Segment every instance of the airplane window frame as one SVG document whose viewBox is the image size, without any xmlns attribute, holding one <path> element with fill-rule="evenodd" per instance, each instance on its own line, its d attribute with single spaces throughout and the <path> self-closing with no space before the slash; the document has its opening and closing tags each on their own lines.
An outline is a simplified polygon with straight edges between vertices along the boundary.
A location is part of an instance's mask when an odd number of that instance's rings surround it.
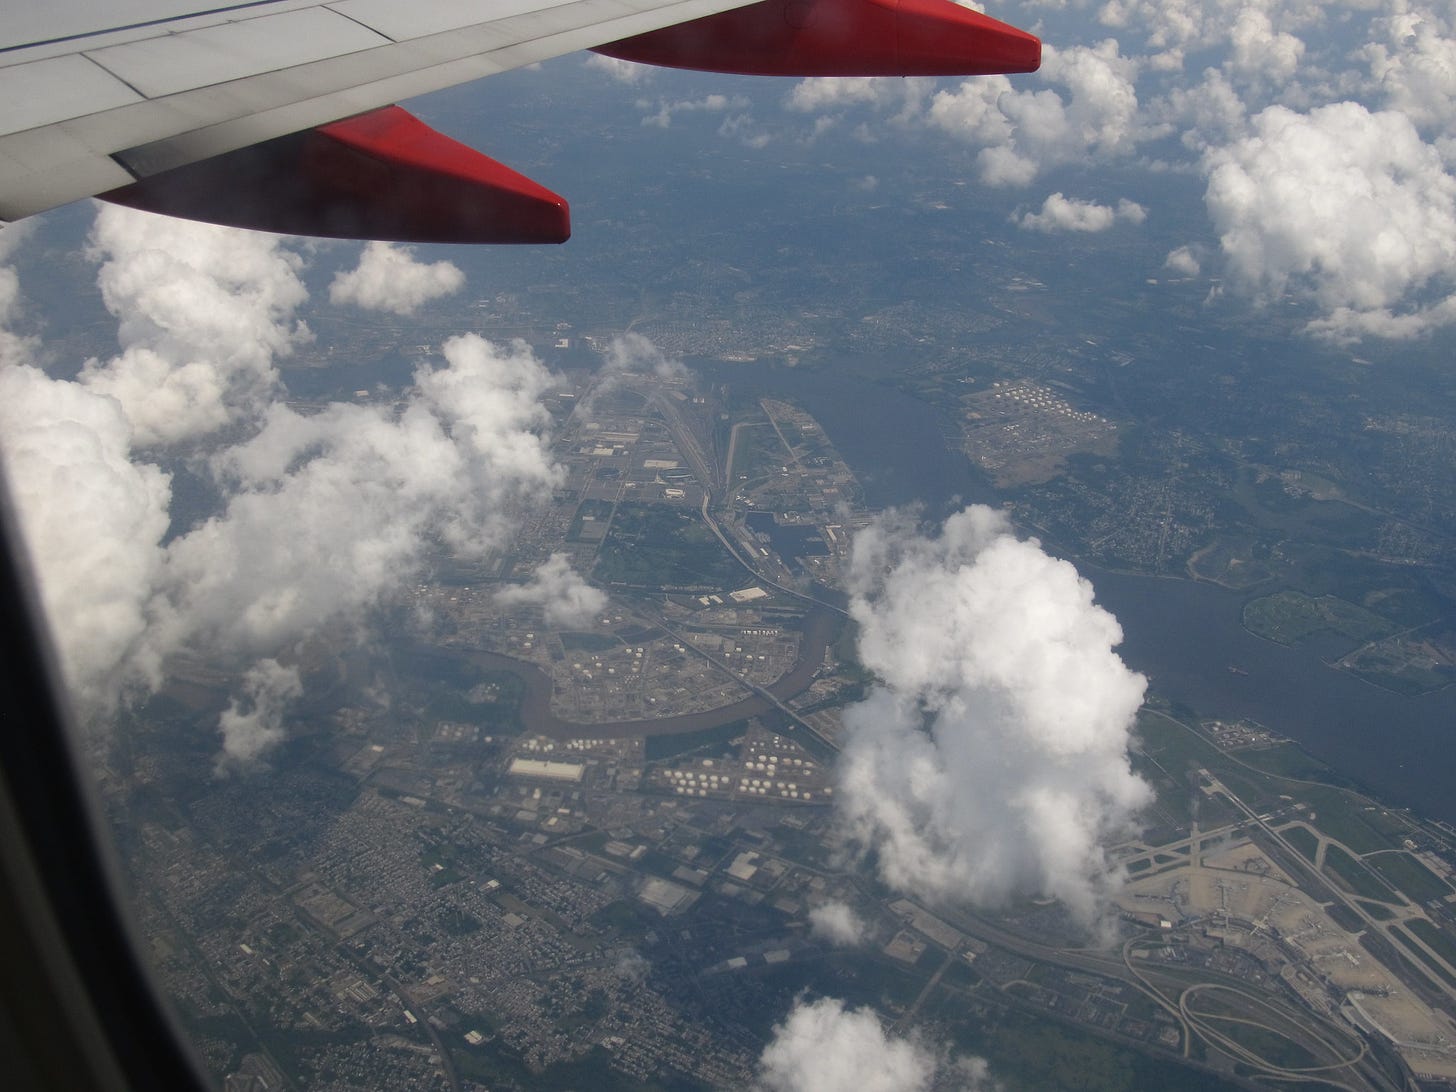
<svg viewBox="0 0 1456 1092">
<path fill-rule="evenodd" d="M 76 747 L 71 718 L 58 683 L 60 676 L 6 480 L 0 465 L 0 969 L 0 1055 L 13 1089 L 162 1089 L 182 1091 L 208 1087 L 198 1063 L 154 987 L 135 941 L 136 932 L 117 896 L 117 871 Z"/>
</svg>

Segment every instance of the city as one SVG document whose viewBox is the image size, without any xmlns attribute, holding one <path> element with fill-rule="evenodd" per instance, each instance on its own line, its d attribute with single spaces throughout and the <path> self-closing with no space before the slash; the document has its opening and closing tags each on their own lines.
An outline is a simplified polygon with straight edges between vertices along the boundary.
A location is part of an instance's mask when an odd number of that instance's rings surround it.
<svg viewBox="0 0 1456 1092">
<path fill-rule="evenodd" d="M 364 1079 L 397 1087 L 739 1087 L 751 1084 L 768 1014 L 807 987 L 865 999 L 893 1023 L 965 1035 L 1015 1080 L 1054 1085 L 1066 1064 L 1132 1065 L 1141 1080 L 1327 1079 L 1344 1088 L 1383 1089 L 1456 1080 L 1456 888 L 1456 831 L 1346 792 L 1293 744 L 1258 723 L 1190 720 L 1155 697 L 1140 716 L 1133 765 L 1157 790 L 1142 838 L 1110 850 L 1127 880 L 1093 934 L 1051 899 L 1017 900 L 994 913 L 919 901 L 888 889 L 844 857 L 832 819 L 842 710 L 864 697 L 868 680 L 848 644 L 841 575 L 853 531 L 873 518 L 857 481 L 815 419 L 778 398 L 728 401 L 693 379 L 622 374 L 558 394 L 555 445 L 566 479 L 507 555 L 416 589 L 410 609 L 427 609 L 436 638 L 402 632 L 377 658 L 321 654 L 313 668 L 336 707 L 292 739 L 268 779 L 232 779 L 176 793 L 200 743 L 188 710 L 208 707 L 204 671 L 162 692 L 103 781 L 112 805 L 128 809 L 124 848 L 151 956 L 209 1067 L 230 1088 L 345 1088 Z M 594 611 L 553 626 L 535 604 L 502 602 L 498 591 L 559 552 L 609 594 Z M 1021 1051 L 1030 1035 L 1055 1038 L 1059 1049 L 1039 1058 Z"/>
</svg>

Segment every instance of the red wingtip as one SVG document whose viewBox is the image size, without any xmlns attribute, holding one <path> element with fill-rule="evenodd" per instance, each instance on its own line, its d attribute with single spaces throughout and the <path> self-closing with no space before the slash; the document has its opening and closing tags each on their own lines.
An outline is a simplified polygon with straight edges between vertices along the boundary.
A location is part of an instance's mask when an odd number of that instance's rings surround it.
<svg viewBox="0 0 1456 1092">
<path fill-rule="evenodd" d="M 1041 41 L 1033 35 L 981 13 L 946 0 L 898 0 L 896 22 L 898 55 L 907 73 L 976 75 L 981 74 L 1034 72 L 1041 66 Z"/>
<path fill-rule="evenodd" d="M 154 175 L 99 196 L 105 199 L 155 212 L 227 225 L 298 235 L 436 243 L 561 243 L 570 237 L 569 207 L 563 198 L 510 168 L 430 128 L 399 107 L 392 106 Z"/>
<path fill-rule="evenodd" d="M 978 75 L 1035 71 L 1040 65 L 1041 43 L 1035 36 L 948 0 L 762 0 L 750 5 L 602 46 L 597 51 L 624 59 L 665 66 L 747 74 L 809 76 Z"/>
</svg>

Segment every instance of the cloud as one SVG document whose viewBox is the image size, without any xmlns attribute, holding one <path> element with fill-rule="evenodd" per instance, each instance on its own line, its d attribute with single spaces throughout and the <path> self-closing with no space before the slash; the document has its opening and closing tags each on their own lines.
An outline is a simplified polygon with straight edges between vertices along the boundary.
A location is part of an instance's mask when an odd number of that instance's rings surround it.
<svg viewBox="0 0 1456 1092">
<path fill-rule="evenodd" d="M 797 83 L 783 102 L 786 108 L 794 112 L 821 115 L 838 113 L 850 108 L 869 108 L 889 116 L 893 124 L 909 125 L 918 120 L 923 113 L 926 100 L 936 88 L 937 82 L 934 78 L 912 77 L 900 79 L 887 79 L 879 77 L 810 77 Z"/>
<path fill-rule="evenodd" d="M 1107 39 L 1094 46 L 1045 47 L 1040 79 L 1066 91 L 1065 97 L 1056 90 L 1017 91 L 1005 76 L 966 80 L 956 88 L 935 93 L 927 117 L 929 124 L 982 148 L 977 160 L 983 182 L 992 185 L 1025 186 L 1046 168 L 1088 158 L 1111 159 L 1127 154 L 1147 135 L 1140 131 L 1136 90 L 1137 62 L 1120 54 L 1117 40 Z"/>
<path fill-rule="evenodd" d="M 618 951 L 614 971 L 618 976 L 639 983 L 645 981 L 652 968 L 651 962 L 634 949 L 629 948 Z"/>
<path fill-rule="evenodd" d="M 221 776 L 234 771 L 245 771 L 257 766 L 263 754 L 284 738 L 282 719 L 287 707 L 302 694 L 302 686 L 298 672 L 271 659 L 263 659 L 249 669 L 244 678 L 242 699 L 234 699 L 219 717 L 219 730 L 223 736 L 222 751 L 214 767 L 215 774 Z"/>
<path fill-rule="evenodd" d="M 351 304 L 363 309 L 384 311 L 409 316 L 425 303 L 456 292 L 464 285 L 465 278 L 460 269 L 448 260 L 425 264 L 414 259 L 414 248 L 376 241 L 364 244 L 358 265 L 352 270 L 338 272 L 330 285 L 329 298 L 333 304 Z"/>
<path fill-rule="evenodd" d="M 1432 305 L 1397 314 L 1388 308 L 1361 310 L 1345 307 L 1337 308 L 1326 317 L 1313 320 L 1305 326 L 1305 331 L 1315 337 L 1339 344 L 1350 344 L 1367 337 L 1395 340 L 1409 340 L 1428 335 L 1432 329 L 1456 323 L 1456 296 L 1450 296 Z"/>
<path fill-rule="evenodd" d="M 651 78 L 653 68 L 649 66 L 613 57 L 592 53 L 586 57 L 585 66 L 603 73 L 617 82 L 629 85 L 635 85 L 645 82 Z"/>
<path fill-rule="evenodd" d="M 912 1040 L 888 1036 L 874 1011 L 867 1007 L 849 1011 L 836 999 L 824 998 L 812 1003 L 798 1002 L 783 1023 L 775 1026 L 773 1038 L 760 1058 L 760 1079 L 763 1087 L 774 1092 L 842 1092 L 851 1088 L 863 1092 L 920 1092 L 929 1088 L 936 1070 L 936 1055 Z"/>
<path fill-rule="evenodd" d="M 785 1020 L 774 1028 L 773 1038 L 760 1056 L 759 1087 L 766 1092 L 926 1092 L 942 1077 L 967 1092 L 990 1089 L 987 1066 L 983 1059 L 965 1058 L 948 1064 L 938 1052 L 917 1039 L 888 1034 L 872 1008 L 846 1009 L 843 1002 L 831 997 L 812 1002 L 798 1000 Z"/>
<path fill-rule="evenodd" d="M 1040 211 L 1036 213 L 1028 212 L 1012 219 L 1022 228 L 1046 233 L 1067 232 L 1094 233 L 1109 230 L 1118 219 L 1139 225 L 1146 219 L 1146 213 L 1142 206 L 1125 199 L 1120 200 L 1116 208 L 1064 197 L 1060 191 L 1047 196 Z"/>
<path fill-rule="evenodd" d="M 668 356 L 646 336 L 632 332 L 628 332 L 613 338 L 609 345 L 606 357 L 606 372 L 614 374 L 650 374 L 667 381 L 683 381 L 691 378 L 691 373 L 680 360 Z"/>
<path fill-rule="evenodd" d="M 1164 265 L 1170 271 L 1189 277 L 1196 276 L 1201 272 L 1201 265 L 1190 246 L 1185 245 L 1176 248 L 1167 255 Z"/>
<path fill-rule="evenodd" d="M 26 220 L 16 223 L 10 223 L 0 226 L 0 262 L 8 261 L 13 254 L 35 229 L 36 220 Z"/>
<path fill-rule="evenodd" d="M 1205 200 L 1235 287 L 1264 302 L 1292 292 L 1310 297 L 1326 313 L 1310 330 L 1338 340 L 1396 328 L 1414 334 L 1451 321 L 1452 307 L 1420 299 L 1422 295 L 1450 293 L 1456 253 L 1456 179 L 1446 172 L 1438 149 L 1423 142 L 1408 118 L 1393 112 L 1372 113 L 1357 103 L 1343 102 L 1300 113 L 1275 105 L 1254 116 L 1250 135 L 1206 154 L 1208 181 Z M 1400 310 L 1414 297 L 1415 308 Z"/>
<path fill-rule="evenodd" d="M 504 589 L 496 594 L 496 602 L 504 606 L 528 605 L 541 607 L 548 624 L 560 628 L 584 628 L 591 625 L 607 606 L 608 598 L 602 591 L 589 585 L 571 566 L 566 554 L 557 552 L 537 568 L 528 583 Z"/>
<path fill-rule="evenodd" d="M 1283 83 L 1294 75 L 1306 50 L 1304 42 L 1289 32 L 1275 32 L 1270 17 L 1266 12 L 1251 7 L 1240 10 L 1231 29 L 1232 52 L 1228 64 L 1236 72 L 1262 80 Z"/>
<path fill-rule="evenodd" d="M 98 210 L 91 237 L 92 253 L 103 259 L 98 279 L 106 307 L 119 319 L 120 355 L 108 361 L 89 360 L 80 376 L 83 385 L 119 400 L 139 446 L 179 443 L 212 434 L 231 423 L 257 415 L 279 383 L 274 361 L 310 337 L 307 327 L 293 316 L 308 294 L 298 275 L 303 261 L 279 237 L 158 216 L 106 204 Z"/>
<path fill-rule="evenodd" d="M 602 365 L 590 390 L 579 406 L 578 412 L 585 419 L 591 419 L 599 400 L 619 387 L 627 376 L 652 376 L 665 383 L 681 383 L 692 378 L 692 373 L 678 358 L 670 357 L 646 336 L 631 331 L 614 337 L 608 345 Z"/>
<path fill-rule="evenodd" d="M 1094 604 L 1092 588 L 1069 563 L 1048 557 L 1035 540 L 1017 540 L 1003 514 L 975 505 L 948 519 L 937 536 L 920 535 L 904 516 L 890 513 L 855 536 L 851 564 L 851 611 L 860 627 L 860 660 L 881 679 L 865 701 L 845 712 L 846 741 L 837 766 L 836 819 L 847 845 L 873 858 L 884 883 L 922 897 L 994 907 L 1021 893 L 1059 897 L 1081 920 L 1092 922 L 1117 875 L 1102 851 L 1106 841 L 1128 833 L 1151 791 L 1130 769 L 1126 748 L 1147 680 L 1129 670 L 1113 651 L 1123 636 L 1113 616 Z"/>
<path fill-rule="evenodd" d="M 253 437 L 215 453 L 210 465 L 229 496 L 223 511 L 170 542 L 151 604 L 148 640 L 158 658 L 182 648 L 200 649 L 225 662 L 253 663 L 244 700 L 224 715 L 222 770 L 245 769 L 282 736 L 281 710 L 292 691 L 268 662 L 326 631 L 363 630 L 373 609 L 396 599 L 427 568 L 443 546 L 458 556 L 481 557 L 508 544 L 526 510 L 549 499 L 563 472 L 550 456 L 547 414 L 539 398 L 556 380 L 522 342 L 503 347 L 466 334 L 443 345 L 444 367 L 420 367 L 400 408 L 334 403 L 307 415 L 276 402 Z"/>
<path fill-rule="evenodd" d="M 133 460 L 131 427 L 118 401 L 73 382 L 52 379 L 32 366 L 13 364 L 0 369 L 0 437 L 9 483 L 65 679 L 84 719 L 112 709 L 127 685 L 155 685 L 159 680 L 160 661 L 147 651 L 148 602 L 161 577 L 164 558 L 160 543 L 168 528 L 172 479 L 157 466 Z"/>
<path fill-rule="evenodd" d="M 1189 53 L 1202 53 L 1229 44 L 1246 51 L 1245 62 L 1250 62 L 1262 51 L 1275 66 L 1282 66 L 1292 51 L 1296 62 L 1303 48 L 1289 31 L 1319 23 L 1325 16 L 1319 4 L 1310 0 L 1123 0 L 1109 0 L 1098 9 L 1098 20 L 1105 26 L 1143 35 L 1150 50 L 1149 64 L 1159 71 L 1180 72 Z M 1259 32 L 1264 34 L 1263 42 L 1256 41 Z M 1274 31 L 1275 22 L 1283 29 Z"/>
<path fill-rule="evenodd" d="M 0 368 L 31 363 L 37 345 L 34 339 L 16 333 L 9 328 L 19 317 L 21 310 L 21 295 L 19 278 L 14 269 L 0 265 Z M 7 261 L 33 230 L 33 221 L 24 221 L 18 224 L 0 225 L 0 262 Z"/>
<path fill-rule="evenodd" d="M 724 118 L 717 131 L 717 135 L 725 139 L 736 140 L 748 148 L 759 149 L 765 147 L 774 139 L 773 135 L 759 124 L 750 113 L 738 113 Z"/>
<path fill-rule="evenodd" d="M 749 107 L 750 101 L 745 96 L 739 95 L 730 96 L 714 93 L 699 99 L 671 101 L 663 99 L 658 100 L 656 113 L 643 116 L 641 125 L 669 128 L 674 114 L 695 112 L 722 113 L 729 111 L 743 111 Z M 645 100 L 638 103 L 639 108 L 648 109 L 651 105 Z"/>
<path fill-rule="evenodd" d="M 275 403 L 255 436 L 212 457 L 214 472 L 230 493 L 226 509 L 169 544 L 163 599 L 158 605 L 161 639 L 173 648 L 196 642 L 250 656 L 272 655 L 329 625 L 358 624 L 366 611 L 392 597 L 421 572 L 440 540 L 456 553 L 479 557 L 509 542 L 525 509 L 548 498 L 562 475 L 549 453 L 548 417 L 538 399 L 555 381 L 522 342 L 506 348 L 467 334 L 444 343 L 444 368 L 421 367 L 402 409 L 335 403 L 307 416 Z"/>
<path fill-rule="evenodd" d="M 35 339 L 23 336 L 12 331 L 9 326 L 19 315 L 21 297 L 19 279 L 14 270 L 0 265 L 0 368 L 25 365 L 32 361 L 37 347 Z"/>
<path fill-rule="evenodd" d="M 1156 111 L 1183 130 L 1182 143 L 1191 150 L 1201 151 L 1211 146 L 1231 141 L 1244 135 L 1247 129 L 1247 111 L 1244 101 L 1223 72 L 1216 69 L 1207 69 L 1201 82 L 1191 87 L 1176 87 L 1163 99 L 1156 104 Z"/>
<path fill-rule="evenodd" d="M 1398 10 L 1387 17 L 1376 21 L 1373 28 L 1384 40 L 1372 42 L 1362 52 L 1369 64 L 1370 74 L 1387 106 L 1404 114 L 1422 130 L 1450 133 L 1456 126 L 1450 105 L 1456 97 L 1456 38 L 1450 37 L 1450 27 L 1433 12 L 1420 9 Z"/>
<path fill-rule="evenodd" d="M 213 377 L 208 400 L 186 403 L 194 422 L 244 421 L 251 427 L 194 465 L 211 474 L 224 499 L 220 512 L 169 538 L 171 477 L 137 453 L 138 434 L 157 439 L 154 410 L 121 382 L 141 373 L 94 362 L 74 381 L 52 378 L 22 360 L 0 369 L 0 444 L 59 654 L 81 717 L 93 722 L 160 685 L 167 658 L 185 649 L 243 677 L 242 688 L 218 723 L 224 740 L 219 770 L 245 770 L 283 735 L 283 711 L 300 689 L 296 669 L 282 667 L 301 643 L 324 633 L 365 629 L 372 609 L 395 599 L 442 551 L 478 558 L 507 544 L 526 510 L 550 497 L 563 473 L 550 454 L 547 413 L 539 399 L 556 380 L 522 342 L 500 347 L 471 334 L 445 342 L 442 365 L 419 367 L 412 387 L 395 407 L 335 403 L 308 414 L 266 399 L 277 381 L 271 359 L 294 339 L 293 310 L 301 300 L 295 261 L 272 240 L 163 222 L 160 236 L 150 231 L 154 218 L 116 217 L 99 213 L 93 236 L 108 256 L 98 276 L 133 345 L 127 367 L 144 351 L 160 361 L 161 400 L 168 405 L 191 363 Z M 565 602 L 579 605 L 590 596 L 564 587 Z M 170 239 L 178 253 L 158 251 Z"/>
<path fill-rule="evenodd" d="M 854 946 L 860 944 L 867 936 L 867 927 L 850 906 L 840 902 L 828 902 L 811 909 L 809 916 L 813 934 L 835 945 L 844 946 Z"/>
</svg>

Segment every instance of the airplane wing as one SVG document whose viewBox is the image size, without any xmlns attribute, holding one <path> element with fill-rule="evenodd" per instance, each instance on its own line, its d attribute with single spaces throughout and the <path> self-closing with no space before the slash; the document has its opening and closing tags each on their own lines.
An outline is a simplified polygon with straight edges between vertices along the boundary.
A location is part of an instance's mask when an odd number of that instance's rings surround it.
<svg viewBox="0 0 1456 1092">
<path fill-rule="evenodd" d="M 8 0 L 0 14 L 0 220 L 13 220 L 90 195 L 193 218 L 303 234 L 443 241 L 560 241 L 570 232 L 565 201 L 512 170 L 433 131 L 390 103 L 585 48 L 655 64 L 780 75 L 966 73 L 1035 70 L 1041 55 L 1036 38 L 945 0 L 540 0 L 246 0 L 199 10 L 200 0 Z"/>
</svg>

